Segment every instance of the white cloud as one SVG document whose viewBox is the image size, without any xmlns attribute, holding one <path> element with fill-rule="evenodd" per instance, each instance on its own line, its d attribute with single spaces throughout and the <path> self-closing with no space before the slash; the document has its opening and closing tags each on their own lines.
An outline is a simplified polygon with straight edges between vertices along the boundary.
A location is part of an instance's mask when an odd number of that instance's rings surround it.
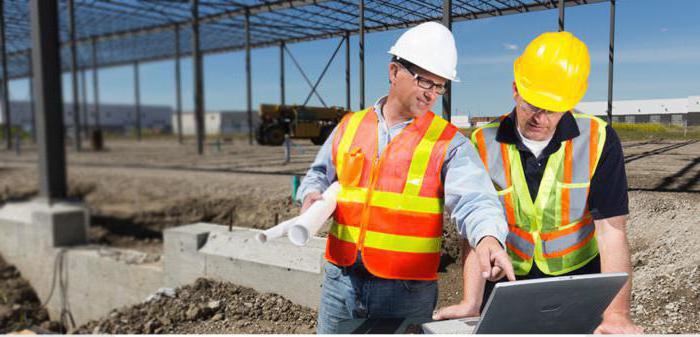
<svg viewBox="0 0 700 337">
<path fill-rule="evenodd" d="M 502 43 L 503 47 L 508 50 L 516 50 L 518 49 L 518 45 L 509 43 Z"/>
<path fill-rule="evenodd" d="M 665 27 L 663 27 L 659 30 L 664 33 L 669 31 L 669 29 Z"/>
</svg>

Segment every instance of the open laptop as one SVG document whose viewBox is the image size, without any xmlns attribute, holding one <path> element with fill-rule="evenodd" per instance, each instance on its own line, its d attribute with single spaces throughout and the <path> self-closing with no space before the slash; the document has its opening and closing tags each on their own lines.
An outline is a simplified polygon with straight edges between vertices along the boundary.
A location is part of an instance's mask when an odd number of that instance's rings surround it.
<svg viewBox="0 0 700 337">
<path fill-rule="evenodd" d="M 494 288 L 480 317 L 464 318 L 426 323 L 422 325 L 424 333 L 443 334 L 468 334 L 472 333 L 489 334 L 587 334 L 592 333 L 600 322 L 604 311 L 625 283 L 628 277 L 627 273 L 605 273 L 547 278 L 497 283 Z"/>
</svg>

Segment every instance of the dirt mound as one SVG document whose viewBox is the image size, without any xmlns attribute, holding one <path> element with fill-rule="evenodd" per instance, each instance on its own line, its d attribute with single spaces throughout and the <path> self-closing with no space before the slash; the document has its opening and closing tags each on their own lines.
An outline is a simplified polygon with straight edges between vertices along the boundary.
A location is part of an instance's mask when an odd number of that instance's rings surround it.
<svg viewBox="0 0 700 337">
<path fill-rule="evenodd" d="M 13 266 L 6 263 L 4 259 L 0 256 L 0 333 L 7 333 L 40 326 L 44 330 L 51 331 L 55 333 L 63 330 L 60 323 L 51 321 L 50 322 L 47 310 L 42 307 L 36 294 L 27 281 L 22 278 L 19 271 Z"/>
<path fill-rule="evenodd" d="M 630 192 L 630 203 L 629 237 L 635 276 L 633 288 L 632 311 L 636 321 L 645 327 L 647 332 L 660 333 L 700 333 L 700 252 L 698 248 L 700 236 L 700 227 L 697 222 L 700 217 L 700 195 L 688 193 L 658 193 Z"/>
<path fill-rule="evenodd" d="M 254 333 L 311 333 L 315 332 L 316 312 L 296 304 L 276 294 L 261 294 L 252 289 L 228 283 L 203 279 L 199 279 L 193 284 L 181 287 L 172 292 L 165 290 L 160 292 L 151 300 L 134 306 L 112 311 L 107 317 L 101 320 L 89 322 L 77 329 L 75 333 L 110 334 L 136 334 L 140 333 L 159 334 Z"/>
</svg>

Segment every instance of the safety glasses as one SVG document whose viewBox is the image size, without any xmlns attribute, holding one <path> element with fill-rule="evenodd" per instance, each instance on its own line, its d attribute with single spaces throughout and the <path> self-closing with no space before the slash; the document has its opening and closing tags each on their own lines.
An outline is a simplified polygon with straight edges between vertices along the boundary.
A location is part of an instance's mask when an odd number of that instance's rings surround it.
<svg viewBox="0 0 700 337">
<path fill-rule="evenodd" d="M 446 90 L 445 84 L 438 84 L 415 73 L 408 67 L 400 62 L 394 62 L 402 68 L 408 72 L 417 82 L 418 86 L 423 89 L 430 90 L 434 90 L 437 94 L 441 95 L 445 94 Z"/>
</svg>

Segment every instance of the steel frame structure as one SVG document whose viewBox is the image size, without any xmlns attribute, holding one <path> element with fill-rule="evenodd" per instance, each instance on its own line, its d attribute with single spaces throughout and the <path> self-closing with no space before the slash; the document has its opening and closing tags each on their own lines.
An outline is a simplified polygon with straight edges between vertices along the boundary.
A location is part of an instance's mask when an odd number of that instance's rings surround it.
<svg viewBox="0 0 700 337">
<path fill-rule="evenodd" d="M 45 140 L 48 132 L 52 139 L 64 133 L 63 122 L 46 124 L 48 116 L 41 115 L 52 111 L 45 104 L 60 104 L 53 101 L 57 96 L 39 97 L 47 94 L 46 88 L 60 88 L 60 83 L 44 83 L 60 78 L 60 72 L 72 71 L 73 97 L 77 102 L 77 72 L 92 71 L 93 99 L 93 112 L 83 111 L 85 118 L 81 124 L 78 115 L 80 108 L 76 102 L 76 130 L 85 129 L 92 114 L 95 129 L 100 129 L 98 68 L 126 65 L 135 65 L 135 101 L 140 102 L 138 87 L 138 64 L 151 61 L 175 59 L 176 103 L 178 139 L 182 143 L 181 125 L 180 58 L 191 56 L 193 64 L 194 104 L 198 153 L 204 153 L 204 99 L 202 58 L 205 54 L 246 50 L 245 78 L 249 126 L 252 133 L 252 118 L 251 49 L 276 46 L 280 48 L 280 100 L 285 103 L 284 59 L 288 44 L 321 39 L 338 38 L 345 42 L 346 60 L 346 107 L 350 109 L 350 36 L 358 35 L 358 96 L 360 108 L 365 107 L 364 72 L 365 33 L 411 27 L 422 22 L 438 21 L 450 28 L 454 22 L 552 9 L 559 9 L 558 29 L 564 30 L 564 8 L 568 7 L 609 1 L 611 5 L 610 27 L 609 100 L 612 101 L 612 72 L 614 41 L 614 0 L 305 0 L 57 0 L 57 4 L 45 5 L 46 0 L 0 0 L 0 46 L 1 72 L 0 93 L 7 121 L 10 117 L 7 88 L 8 80 L 32 76 L 36 100 L 38 141 Z M 39 48 L 37 29 L 55 26 L 58 36 L 55 47 Z M 442 101 L 443 113 L 449 120 L 451 113 L 450 90 Z M 10 133 L 6 132 L 6 147 L 11 147 Z M 87 109 L 86 99 L 83 91 L 83 110 Z M 53 157 L 64 156 L 63 149 Z M 76 140 L 81 137 L 78 130 L 75 135 Z"/>
</svg>

